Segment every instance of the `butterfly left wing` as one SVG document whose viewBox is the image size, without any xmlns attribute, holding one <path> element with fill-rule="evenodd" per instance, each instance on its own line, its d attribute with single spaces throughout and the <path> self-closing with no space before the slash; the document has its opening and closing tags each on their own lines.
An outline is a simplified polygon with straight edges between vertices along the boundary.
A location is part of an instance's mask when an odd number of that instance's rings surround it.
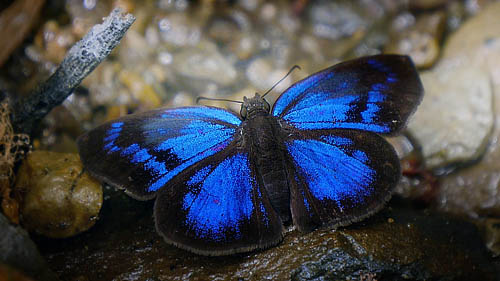
<svg viewBox="0 0 500 281">
<path fill-rule="evenodd" d="M 390 197 L 393 189 L 400 177 L 400 167 L 399 160 L 392 146 L 380 136 L 372 132 L 337 129 L 339 130 L 294 131 L 289 137 L 285 143 L 289 156 L 287 160 L 291 197 L 291 207 L 292 219 L 299 230 L 306 232 L 322 226 L 335 227 L 361 220 L 379 210 Z"/>
<path fill-rule="evenodd" d="M 196 164 L 200 161 L 225 149 L 237 136 L 237 131 L 241 121 L 235 114 L 219 108 L 211 107 L 183 107 L 171 109 L 159 109 L 142 113 L 125 116 L 102 125 L 86 133 L 78 139 L 78 146 L 81 159 L 85 166 L 93 176 L 113 186 L 125 189 L 128 194 L 137 199 L 144 200 L 153 198 L 158 190 L 165 186 L 169 181 L 189 167 Z"/>
<path fill-rule="evenodd" d="M 353 129 L 364 130 L 384 134 L 394 134 L 404 127 L 408 118 L 415 110 L 423 95 L 423 88 L 416 70 L 410 58 L 406 56 L 394 55 L 377 55 L 344 62 L 314 74 L 294 84 L 283 93 L 274 104 L 272 114 L 298 129 L 305 130 L 328 129 Z"/>
<path fill-rule="evenodd" d="M 282 239 L 283 230 L 282 221 L 272 207 L 268 199 L 260 178 L 256 173 L 256 168 L 247 151 L 232 143 L 227 149 L 202 161 L 197 165 L 187 169 L 183 177 L 176 177 L 170 185 L 173 188 L 161 190 L 158 194 L 154 210 L 157 231 L 164 237 L 167 242 L 176 246 L 198 254 L 216 256 L 250 251 L 256 249 L 263 249 L 279 243 Z"/>
</svg>

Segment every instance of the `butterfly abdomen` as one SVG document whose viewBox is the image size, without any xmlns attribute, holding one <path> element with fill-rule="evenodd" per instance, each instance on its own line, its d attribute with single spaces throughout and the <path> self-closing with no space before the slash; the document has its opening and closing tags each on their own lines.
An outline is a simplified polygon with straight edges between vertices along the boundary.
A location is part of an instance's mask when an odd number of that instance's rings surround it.
<svg viewBox="0 0 500 281">
<path fill-rule="evenodd" d="M 243 136 L 246 144 L 250 149 L 250 156 L 254 161 L 258 175 L 264 186 L 271 204 L 282 220 L 285 224 L 289 223 L 291 218 L 290 211 L 290 194 L 285 166 L 284 157 L 286 150 L 280 137 L 279 130 L 279 124 L 273 116 L 267 115 L 253 116 L 247 120 L 243 126 Z"/>
</svg>

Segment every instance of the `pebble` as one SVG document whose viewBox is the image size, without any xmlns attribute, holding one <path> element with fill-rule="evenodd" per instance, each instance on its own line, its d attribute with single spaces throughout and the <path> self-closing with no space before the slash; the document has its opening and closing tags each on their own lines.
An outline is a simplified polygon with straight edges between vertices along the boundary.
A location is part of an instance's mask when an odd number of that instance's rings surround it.
<svg viewBox="0 0 500 281">
<path fill-rule="evenodd" d="M 182 75 L 188 84 L 195 80 L 202 80 L 211 81 L 223 86 L 228 86 L 235 82 L 238 74 L 231 61 L 220 53 L 216 45 L 210 42 L 205 42 L 197 47 L 191 47 L 185 48 L 177 54 L 172 66 L 175 71 Z"/>
<path fill-rule="evenodd" d="M 440 12 L 429 14 L 425 14 L 418 17 L 414 25 L 408 27 L 404 30 L 399 30 L 396 26 L 396 32 L 394 32 L 394 37 L 384 49 L 384 53 L 389 53 L 406 54 L 410 56 L 418 68 L 430 68 L 437 60 L 440 53 L 440 45 L 446 20 L 445 13 Z M 396 22 L 393 24 L 402 24 L 400 23 Z"/>
<path fill-rule="evenodd" d="M 23 226 L 30 231 L 50 237 L 57 238 L 63 238 L 73 236 L 87 230 L 94 225 L 97 220 L 103 200 L 103 195 L 101 185 L 84 171 L 78 155 L 73 153 L 60 153 L 45 151 L 33 151 L 23 162 L 17 175 L 16 188 L 25 191 L 24 201 L 21 210 Z"/>
</svg>

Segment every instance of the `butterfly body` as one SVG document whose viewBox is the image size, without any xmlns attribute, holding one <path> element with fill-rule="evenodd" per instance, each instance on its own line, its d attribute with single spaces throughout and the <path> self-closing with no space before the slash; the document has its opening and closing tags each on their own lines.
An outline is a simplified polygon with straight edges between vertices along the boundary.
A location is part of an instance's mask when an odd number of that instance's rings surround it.
<svg viewBox="0 0 500 281">
<path fill-rule="evenodd" d="M 248 149 L 250 157 L 256 165 L 256 169 L 274 209 L 279 215 L 283 223 L 287 224 L 291 221 L 290 210 L 290 193 L 288 183 L 285 158 L 286 154 L 286 149 L 284 145 L 284 141 L 283 130 L 277 119 L 269 113 L 270 107 L 266 100 L 257 93 L 254 98 L 248 99 L 245 96 L 242 111 L 249 113 L 243 115 L 245 118 L 241 125 L 243 144 L 248 145 Z"/>
<path fill-rule="evenodd" d="M 292 223 L 302 232 L 308 232 L 320 227 L 334 228 L 361 220 L 379 210 L 389 198 L 401 175 L 398 156 L 381 135 L 393 135 L 402 129 L 422 98 L 423 89 L 417 73 L 410 59 L 406 56 L 380 55 L 344 62 L 314 74 L 294 84 L 282 94 L 272 106 L 258 94 L 251 98 L 245 98 L 239 116 L 226 110 L 213 107 L 187 107 L 157 110 L 126 116 L 99 126 L 79 138 L 78 143 L 81 159 L 92 175 L 113 186 L 125 189 L 129 195 L 142 200 L 156 198 L 154 213 L 157 231 L 171 244 L 202 255 L 223 255 L 267 248 L 277 244 L 283 239 L 284 225 Z"/>
</svg>

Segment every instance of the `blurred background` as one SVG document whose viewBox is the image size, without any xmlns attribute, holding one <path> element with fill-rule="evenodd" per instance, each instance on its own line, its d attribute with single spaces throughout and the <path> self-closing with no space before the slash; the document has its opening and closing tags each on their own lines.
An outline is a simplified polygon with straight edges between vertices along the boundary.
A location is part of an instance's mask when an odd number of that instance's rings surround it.
<svg viewBox="0 0 500 281">
<path fill-rule="evenodd" d="M 53 72 L 65 55 L 67 50 L 116 6 L 134 14 L 137 19 L 119 46 L 82 84 L 76 92 L 45 121 L 51 125 L 43 130 L 72 129 L 61 132 L 64 136 L 45 130 L 35 145 L 61 151 L 74 151 L 74 145 L 65 141 L 63 145 L 58 138 L 74 138 L 84 130 L 127 113 L 164 106 L 179 106 L 192 104 L 197 96 L 240 99 L 258 92 L 263 93 L 278 81 L 295 63 L 302 68 L 279 85 L 270 97 L 271 101 L 295 81 L 343 60 L 360 56 L 382 53 L 403 53 L 411 56 L 419 69 L 431 68 L 439 58 L 444 37 L 458 28 L 465 19 L 476 14 L 491 1 L 401 1 L 379 0 L 345 1 L 227 1 L 149 0 L 145 1 L 123 0 L 112 1 L 100 0 L 76 0 L 60 1 L 27 0 L 23 1 L 2 1 L 2 33 L 0 38 L 2 49 L 1 57 L 0 86 L 5 90 L 21 95 L 30 91 Z M 9 20 L 18 22 L 17 28 L 8 28 Z M 217 106 L 231 106 L 239 112 L 238 105 L 218 103 Z"/>
<path fill-rule="evenodd" d="M 385 53 L 407 54 L 412 58 L 421 75 L 426 93 L 423 101 L 404 135 L 390 139 L 401 157 L 404 177 L 388 210 L 373 221 L 392 225 L 399 209 L 405 210 L 399 222 L 407 232 L 408 224 L 431 221 L 433 225 L 417 229 L 421 233 L 441 232 L 448 237 L 460 232 L 461 242 L 440 240 L 432 235 L 392 245 L 385 261 L 395 259 L 398 266 L 420 263 L 425 265 L 411 270 L 428 274 L 410 274 L 410 280 L 447 277 L 458 278 L 457 268 L 486 275 L 464 275 L 494 280 L 499 266 L 500 244 L 500 150 L 497 145 L 500 132 L 496 125 L 500 110 L 500 2 L 492 0 L 438 0 L 274 1 L 252 0 L 217 1 L 159 0 L 2 0 L 0 6 L 0 91 L 14 100 L 29 93 L 54 72 L 68 50 L 117 6 L 134 15 L 136 21 L 110 56 L 97 67 L 62 105 L 52 110 L 32 136 L 32 151 L 46 151 L 29 165 L 36 166 L 46 159 L 57 159 L 39 168 L 57 167 L 64 171 L 51 175 L 47 182 L 74 172 L 65 170 L 60 157 L 74 159 L 74 169 L 80 171 L 75 141 L 80 134 L 104 122 L 126 114 L 162 107 L 193 105 L 198 96 L 239 100 L 256 92 L 264 93 L 285 75 L 294 64 L 301 67 L 280 83 L 267 98 L 271 103 L 289 86 L 308 75 L 339 62 L 361 56 Z M 197 259 L 164 245 L 154 232 L 151 217 L 151 203 L 135 202 L 95 183 L 92 189 L 96 199 L 86 205 L 90 209 L 82 225 L 72 226 L 82 214 L 77 212 L 63 222 L 71 231 L 62 233 L 47 226 L 61 219 L 49 214 L 41 225 L 29 212 L 39 213 L 39 209 L 29 208 L 31 200 L 38 202 L 42 192 L 27 196 L 32 189 L 28 179 L 41 176 L 30 167 L 20 168 L 16 178 L 24 190 L 16 195 L 20 211 L 21 224 L 31 232 L 50 268 L 65 280 L 166 280 L 175 275 L 177 279 L 232 278 L 222 272 L 240 272 L 241 278 L 282 278 L 287 271 L 298 280 L 307 280 L 307 261 L 325 265 L 324 257 L 333 254 L 320 247 L 329 240 L 313 241 L 293 236 L 287 240 L 289 253 L 269 254 L 276 259 L 282 258 L 289 266 L 279 270 L 262 265 L 262 259 L 271 259 L 264 254 L 254 259 L 260 274 L 252 275 L 249 260 L 239 258 L 233 263 L 212 259 L 202 266 Z M 318 246 L 308 252 L 323 251 L 314 258 L 295 253 L 298 243 Z M 238 104 L 203 100 L 202 104 L 224 107 L 240 112 Z M 55 237 L 72 237 L 91 227 L 97 221 L 96 227 L 88 233 L 64 240 L 51 240 Z M 388 276 L 374 269 L 373 275 L 363 275 L 366 281 Z M 441 253 L 433 252 L 417 242 L 428 241 L 431 248 L 440 245 Z M 111 236 L 116 241 L 127 241 L 127 247 L 109 241 Z M 367 249 L 381 241 L 364 241 Z M 131 235 L 120 232 L 138 226 Z M 99 264 L 97 272 L 88 272 L 89 267 Z M 125 258 L 127 251 L 135 252 L 132 259 Z M 65 156 L 54 156 L 48 152 L 63 152 Z M 390 267 L 400 277 L 404 272 Z M 374 233 L 362 231 L 360 238 Z M 450 264 L 441 264 L 443 259 L 451 259 Z M 397 256 L 397 251 L 403 251 L 405 256 Z M 458 253 L 450 249 L 463 247 Z M 450 223 L 448 216 L 458 220 Z M 52 194 L 60 191 L 48 188 Z M 136 224 L 134 220 L 147 221 Z"/>
</svg>

